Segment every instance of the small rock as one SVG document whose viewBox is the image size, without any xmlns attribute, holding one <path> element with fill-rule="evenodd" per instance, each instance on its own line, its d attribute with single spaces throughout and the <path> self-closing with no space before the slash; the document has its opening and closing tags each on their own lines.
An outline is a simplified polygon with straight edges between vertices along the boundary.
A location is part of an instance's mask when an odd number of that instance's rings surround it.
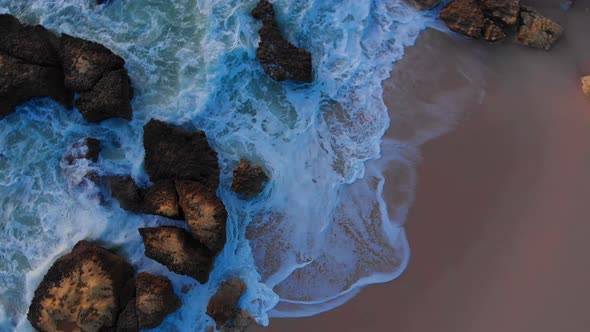
<svg viewBox="0 0 590 332">
<path fill-rule="evenodd" d="M 119 298 L 122 288 L 133 275 L 133 268 L 117 255 L 95 244 L 85 241 L 79 241 L 70 253 L 58 259 L 51 267 L 36 290 L 27 316 L 32 325 L 39 331 L 80 331 L 95 332 L 107 330 L 116 326 L 120 309 Z"/>
<path fill-rule="evenodd" d="M 245 199 L 250 199 L 260 194 L 264 189 L 265 183 L 269 180 L 268 176 L 260 166 L 251 164 L 244 160 L 240 160 L 238 167 L 234 170 L 231 189 Z"/>
<path fill-rule="evenodd" d="M 529 7 L 521 7 L 521 20 L 517 35 L 517 42 L 523 45 L 535 48 L 544 49 L 548 51 L 557 40 L 559 39 L 563 32 L 563 28 L 558 24 L 547 18 L 541 15 Z"/>
<path fill-rule="evenodd" d="M 93 122 L 99 122 L 111 118 L 122 118 L 127 120 L 131 120 L 132 112 L 130 101 L 132 97 L 132 91 L 129 78 L 125 69 L 121 69 L 112 71 L 101 78 L 91 90 L 86 92 L 81 93 L 80 98 L 75 101 L 75 105 L 79 110 L 86 121 Z"/>
<path fill-rule="evenodd" d="M 406 0 L 409 4 L 420 10 L 428 10 L 432 9 L 436 7 L 440 4 L 440 0 Z"/>
<path fill-rule="evenodd" d="M 189 276 L 195 279 L 201 283 L 207 283 L 215 256 L 206 247 L 193 238 L 191 234 L 181 228 L 166 226 L 161 227 L 145 228 L 140 228 L 139 232 L 142 236 L 145 248 L 145 255 L 167 267 L 171 271 L 180 274 Z"/>
<path fill-rule="evenodd" d="M 158 215 L 173 219 L 183 219 L 183 215 L 179 205 L 179 201 L 174 182 L 170 180 L 162 180 L 157 182 L 151 187 L 146 190 L 144 200 L 144 213 Z"/>
<path fill-rule="evenodd" d="M 246 290 L 246 284 L 241 280 L 233 277 L 221 283 L 217 291 L 211 298 L 207 307 L 207 313 L 216 323 L 217 329 L 219 329 L 229 321 L 236 317 L 239 310 L 238 303 L 243 294 Z"/>
<path fill-rule="evenodd" d="M 176 190 L 178 194 L 180 205 L 184 214 L 186 221 L 195 237 L 211 251 L 217 253 L 222 250 L 226 239 L 226 232 L 227 212 L 223 203 L 214 192 L 199 183 L 194 181 L 181 180 L 176 182 Z"/>
<path fill-rule="evenodd" d="M 242 332 L 246 331 L 249 326 L 256 323 L 255 319 L 245 310 L 239 309 L 235 316 L 230 320 L 222 327 L 221 332 Z"/>
<path fill-rule="evenodd" d="M 586 96 L 590 97 L 590 74 L 589 76 L 585 76 L 581 78 L 583 92 Z"/>
<path fill-rule="evenodd" d="M 146 273 L 140 273 L 136 275 L 136 291 L 135 306 L 138 319 L 139 328 L 143 328 L 150 329 L 159 326 L 163 319 L 171 313 L 175 311 L 180 307 L 181 303 L 180 299 L 175 294 L 169 279 L 162 276 L 158 276 Z"/>
<path fill-rule="evenodd" d="M 509 26 L 515 25 L 517 22 L 520 10 L 520 0 L 479 0 L 479 4 L 484 11 L 490 18 L 500 20 L 505 24 Z"/>
<path fill-rule="evenodd" d="M 460 33 L 468 37 L 479 39 L 483 37 L 482 33 L 485 23 L 485 17 L 481 9 L 475 0 L 458 0 L 450 2 L 445 8 L 443 8 L 440 13 L 440 17 L 450 30 Z"/>
<path fill-rule="evenodd" d="M 268 0 L 260 0 L 256 7 L 251 12 L 252 16 L 257 19 L 262 20 L 262 26 L 259 31 L 260 39 L 259 46 L 256 53 L 258 59 L 266 73 L 273 79 L 277 81 L 291 80 L 305 82 L 312 82 L 312 60 L 311 53 L 292 44 L 283 37 L 276 22 L 274 10 L 272 6 Z"/>
<path fill-rule="evenodd" d="M 123 176 L 117 175 L 115 176 L 109 176 L 105 177 L 107 185 L 110 190 L 112 197 L 118 201 L 122 209 L 139 213 L 143 212 L 143 202 L 144 192 L 135 182 L 130 176 Z"/>
<path fill-rule="evenodd" d="M 97 162 L 101 148 L 100 142 L 96 139 L 92 138 L 85 138 L 74 143 L 66 153 L 62 159 L 63 162 L 62 166 L 70 183 L 74 187 L 83 186 L 86 181 L 89 181 L 97 185 L 99 184 L 99 176 L 95 170 L 88 167 Z M 79 163 L 83 161 L 83 165 Z M 80 172 L 81 169 L 84 172 Z"/>
</svg>

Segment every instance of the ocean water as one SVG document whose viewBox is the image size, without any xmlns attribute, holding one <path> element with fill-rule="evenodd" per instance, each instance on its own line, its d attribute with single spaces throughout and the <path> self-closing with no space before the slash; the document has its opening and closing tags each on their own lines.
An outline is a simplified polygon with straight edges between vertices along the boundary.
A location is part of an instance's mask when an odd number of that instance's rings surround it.
<svg viewBox="0 0 590 332">
<path fill-rule="evenodd" d="M 260 23 L 248 15 L 256 0 L 184 0 L 180 1 L 114 0 L 107 6 L 98 6 L 89 0 L 0 0 L 0 12 L 10 13 L 29 24 L 42 24 L 50 29 L 102 43 L 124 58 L 135 90 L 132 122 L 114 119 L 97 124 L 86 123 L 76 111 L 68 111 L 49 99 L 34 100 L 19 107 L 15 113 L 0 122 L 0 331 L 31 330 L 25 314 L 34 291 L 49 266 L 81 239 L 94 240 L 119 251 L 139 270 L 168 275 L 185 304 L 157 329 L 169 331 L 202 330 L 214 323 L 204 312 L 208 300 L 220 282 L 230 275 L 239 276 L 249 285 L 240 305 L 254 315 L 259 324 L 267 325 L 270 317 L 292 317 L 313 315 L 345 303 L 365 285 L 392 280 L 404 270 L 409 258 L 409 248 L 402 225 L 413 198 L 416 152 L 415 143 L 382 138 L 390 124 L 381 85 L 407 46 L 413 44 L 420 32 L 434 21 L 435 13 L 421 13 L 410 8 L 401 0 L 355 0 L 273 1 L 280 27 L 289 41 L 312 52 L 314 65 L 314 84 L 276 83 L 265 74 L 255 58 Z M 217 192 L 228 209 L 228 242 L 217 260 L 209 282 L 203 286 L 190 278 L 170 273 L 165 267 L 145 257 L 137 227 L 181 223 L 154 216 L 138 215 L 123 210 L 107 195 L 102 205 L 96 195 L 100 188 L 89 185 L 83 190 L 73 185 L 77 176 L 90 167 L 100 174 L 131 174 L 140 184 L 150 182 L 143 168 L 142 126 L 153 117 L 190 129 L 203 129 L 220 158 L 221 184 Z M 263 164 L 272 177 L 261 197 L 245 203 L 230 192 L 231 172 L 241 157 Z M 99 138 L 104 147 L 98 164 L 79 164 L 67 171 L 59 160 L 71 144 L 83 137 Z M 405 175 L 395 185 L 401 196 L 393 208 L 383 200 L 384 170 L 394 164 Z M 185 294 L 180 291 L 186 284 L 192 288 Z"/>
</svg>

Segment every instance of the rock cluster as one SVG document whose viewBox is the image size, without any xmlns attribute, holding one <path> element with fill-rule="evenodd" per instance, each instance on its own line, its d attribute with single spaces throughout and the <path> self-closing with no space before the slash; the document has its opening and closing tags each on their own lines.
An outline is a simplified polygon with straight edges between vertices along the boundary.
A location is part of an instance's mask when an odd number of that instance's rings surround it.
<svg viewBox="0 0 590 332">
<path fill-rule="evenodd" d="M 528 7 L 520 5 L 520 0 L 452 0 L 440 11 L 440 18 L 451 30 L 471 38 L 494 42 L 503 40 L 512 32 L 516 31 L 516 42 L 526 46 L 548 50 L 558 40 L 562 33 L 562 27 Z"/>
<path fill-rule="evenodd" d="M 262 21 L 262 26 L 259 31 L 260 38 L 259 45 L 256 54 L 259 61 L 266 73 L 273 79 L 277 81 L 291 80 L 303 82 L 313 82 L 312 69 L 312 58 L 310 52 L 303 49 L 299 48 L 292 44 L 283 37 L 275 18 L 275 13 L 272 4 L 266 0 L 260 0 L 251 13 L 254 18 Z"/>
<path fill-rule="evenodd" d="M 235 169 L 233 173 L 232 185 L 231 189 L 243 198 L 246 199 L 251 199 L 261 193 L 264 189 L 264 185 L 269 179 L 268 175 L 265 172 L 259 165 L 254 165 L 244 160 L 240 160 L 239 164 Z"/>
<path fill-rule="evenodd" d="M 51 267 L 36 290 L 28 312 L 28 319 L 38 331 L 81 331 L 94 332 L 110 330 L 115 331 L 137 331 L 141 328 L 152 328 L 158 326 L 164 318 L 180 306 L 180 301 L 174 293 L 169 280 L 164 277 L 141 273 L 134 276 L 134 269 L 118 255 L 91 242 L 81 241 L 76 244 L 71 252 L 58 259 Z"/>
<path fill-rule="evenodd" d="M 0 120 L 14 111 L 16 106 L 33 98 L 50 97 L 67 108 L 71 108 L 74 93 L 79 93 L 80 97 L 73 103 L 87 121 L 96 122 L 115 117 L 131 120 L 132 112 L 130 102 L 132 95 L 130 80 L 124 67 L 125 61 L 100 44 L 63 34 L 57 35 L 40 26 L 29 26 L 21 24 L 15 17 L 7 14 L 0 14 Z"/>
</svg>

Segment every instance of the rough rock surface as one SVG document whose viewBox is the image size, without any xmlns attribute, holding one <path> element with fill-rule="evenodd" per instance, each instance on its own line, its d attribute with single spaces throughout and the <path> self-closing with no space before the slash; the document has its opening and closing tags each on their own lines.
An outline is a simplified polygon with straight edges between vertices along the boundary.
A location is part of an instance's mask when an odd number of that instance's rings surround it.
<svg viewBox="0 0 590 332">
<path fill-rule="evenodd" d="M 246 285 L 242 280 L 235 278 L 230 278 L 220 284 L 219 288 L 209 301 L 207 308 L 207 313 L 216 323 L 216 328 L 219 329 L 229 321 L 237 317 L 239 312 L 238 303 L 243 294 L 246 290 Z"/>
<path fill-rule="evenodd" d="M 87 167 L 98 161 L 99 154 L 101 150 L 100 142 L 96 139 L 92 138 L 85 138 L 79 140 L 70 147 L 62 159 L 64 170 L 71 184 L 75 187 L 83 185 L 87 181 L 93 182 L 97 186 L 99 183 L 99 176 L 96 171 L 95 171 Z M 80 174 L 80 169 L 85 170 L 86 171 Z"/>
<path fill-rule="evenodd" d="M 141 329 L 150 329 L 159 326 L 165 317 L 179 308 L 181 304 L 180 300 L 175 294 L 169 279 L 165 277 L 142 272 L 136 275 L 133 284 L 133 292 L 125 308 L 120 315 L 118 320 L 117 331 L 122 332 L 135 332 Z"/>
<path fill-rule="evenodd" d="M 249 326 L 256 323 L 255 319 L 246 311 L 240 309 L 233 318 L 226 323 L 221 329 L 221 332 L 242 332 L 246 331 Z"/>
<path fill-rule="evenodd" d="M 226 228 L 227 212 L 224 205 L 214 192 L 199 183 L 194 181 L 181 180 L 176 182 L 176 188 L 183 213 L 191 231 L 199 241 L 212 251 L 216 253 L 220 251 L 225 244 L 226 236 Z"/>
<path fill-rule="evenodd" d="M 107 250 L 87 241 L 80 241 L 70 253 L 58 259 L 49 270 L 36 290 L 28 314 L 28 319 L 35 328 L 40 331 L 86 331 L 90 332 L 107 330 L 116 326 L 118 314 L 121 309 L 119 302 L 119 298 L 122 287 L 133 275 L 133 268 L 118 256 Z"/>
<path fill-rule="evenodd" d="M 518 18 L 520 9 L 520 0 L 478 0 L 481 7 L 487 15 L 490 18 L 496 21 L 500 20 L 503 24 L 511 26 L 517 23 Z"/>
<path fill-rule="evenodd" d="M 245 199 L 250 199 L 260 194 L 264 189 L 265 183 L 269 180 L 268 176 L 260 166 L 252 164 L 244 160 L 240 160 L 239 164 L 235 169 L 233 173 L 232 185 L 231 189 Z"/>
<path fill-rule="evenodd" d="M 590 97 L 590 76 L 585 76 L 581 78 L 582 86 L 583 93 L 587 96 Z"/>
<path fill-rule="evenodd" d="M 171 271 L 180 274 L 189 276 L 195 279 L 201 283 L 207 283 L 214 258 L 212 253 L 203 245 L 193 238 L 191 234 L 181 228 L 168 226 L 163 227 L 141 228 L 139 230 L 144 242 L 146 256 L 164 265 Z"/>
<path fill-rule="evenodd" d="M 62 34 L 60 41 L 62 60 L 65 78 L 65 86 L 69 89 L 76 92 L 86 92 L 91 90 L 103 76 L 114 70 L 123 69 L 125 62 L 122 58 L 116 55 L 104 46 L 97 43 L 74 37 L 66 34 Z"/>
<path fill-rule="evenodd" d="M 143 204 L 145 213 L 150 214 L 158 215 L 173 219 L 183 219 L 183 214 L 180 209 L 178 197 L 175 185 L 172 180 L 161 180 L 146 190 Z"/>
<path fill-rule="evenodd" d="M 548 51 L 552 46 L 561 36 L 563 32 L 563 28 L 558 24 L 547 18 L 541 15 L 529 7 L 522 7 L 521 9 L 519 26 L 517 36 L 517 42 L 523 45 L 536 48 L 544 49 Z"/>
<path fill-rule="evenodd" d="M 0 52 L 19 59 L 26 63 L 43 66 L 60 67 L 60 60 L 58 48 L 59 44 L 58 37 L 40 25 L 34 26 L 29 26 L 23 25 L 14 17 L 7 14 L 0 14 Z"/>
<path fill-rule="evenodd" d="M 219 176 L 220 172 L 218 163 L 217 154 L 210 146 L 203 131 L 191 132 L 171 126 L 161 121 L 152 119 L 145 125 L 143 138 L 145 151 L 145 167 L 151 181 L 155 182 L 166 179 L 175 180 L 193 180 L 202 183 L 213 191 L 219 184 Z"/>
<path fill-rule="evenodd" d="M 305 82 L 312 82 L 312 58 L 309 52 L 292 44 L 282 36 L 278 25 L 276 22 L 274 10 L 272 4 L 265 0 L 260 0 L 256 7 L 251 12 L 252 16 L 257 19 L 262 20 L 262 26 L 259 31 L 260 39 L 259 46 L 256 53 L 258 59 L 266 73 L 273 79 L 277 81 L 290 80 Z"/>
<path fill-rule="evenodd" d="M 135 212 L 143 212 L 143 202 L 144 192 L 135 182 L 130 176 L 124 176 L 116 175 L 114 176 L 109 176 L 105 177 L 106 183 L 110 191 L 113 198 L 115 198 L 123 209 Z"/>
<path fill-rule="evenodd" d="M 440 4 L 440 0 L 406 0 L 406 2 L 407 2 L 416 8 L 420 10 L 429 10 L 434 8 Z"/>
<path fill-rule="evenodd" d="M 79 110 L 86 121 L 93 122 L 99 122 L 109 118 L 122 118 L 127 120 L 131 120 L 132 112 L 130 101 L 132 97 L 132 89 L 130 84 L 130 80 L 125 69 L 121 69 L 112 71 L 101 78 L 91 91 L 81 93 L 80 98 L 75 101 L 75 105 Z"/>
</svg>

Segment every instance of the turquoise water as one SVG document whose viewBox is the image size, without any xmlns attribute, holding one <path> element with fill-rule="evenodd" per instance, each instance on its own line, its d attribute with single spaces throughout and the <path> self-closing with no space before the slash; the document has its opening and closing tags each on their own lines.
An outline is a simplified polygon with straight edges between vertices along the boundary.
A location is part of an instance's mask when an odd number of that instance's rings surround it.
<svg viewBox="0 0 590 332">
<path fill-rule="evenodd" d="M 250 286 L 240 305 L 254 315 L 260 324 L 268 324 L 268 317 L 305 316 L 332 309 L 354 296 L 363 285 L 395 279 L 406 266 L 410 253 L 402 226 L 413 192 L 413 172 L 403 184 L 408 197 L 391 216 L 382 197 L 384 183 L 383 170 L 391 161 L 413 170 L 414 151 L 406 142 L 381 141 L 390 121 L 382 97 L 381 81 L 388 77 L 393 64 L 433 18 L 407 7 L 402 1 L 275 0 L 278 21 L 286 38 L 313 54 L 315 82 L 311 84 L 279 83 L 268 78 L 255 58 L 260 23 L 248 14 L 257 1 L 194 1 L 112 0 L 108 6 L 95 6 L 92 1 L 67 0 L 55 1 L 0 0 L 0 12 L 11 13 L 26 22 L 102 43 L 124 58 L 135 90 L 133 121 L 110 120 L 97 124 L 86 123 L 76 111 L 68 111 L 50 100 L 35 100 L 19 107 L 16 113 L 0 122 L 0 301 L 0 330 L 31 330 L 25 318 L 28 304 L 38 283 L 53 261 L 82 239 L 92 239 L 119 250 L 139 270 L 168 275 L 185 306 L 167 318 L 159 329 L 170 331 L 203 330 L 213 322 L 203 312 L 217 285 L 229 275 L 239 275 Z M 209 282 L 203 286 L 191 279 L 168 272 L 165 267 L 143 256 L 143 247 L 137 228 L 144 225 L 182 224 L 159 217 L 128 213 L 107 197 L 106 204 L 100 205 L 94 194 L 100 189 L 91 187 L 82 192 L 71 187 L 59 159 L 71 144 L 88 135 L 100 139 L 104 149 L 96 169 L 101 174 L 131 174 L 139 183 L 149 181 L 143 167 L 142 126 L 153 117 L 188 128 L 204 130 L 219 156 L 222 175 L 218 193 L 228 209 L 228 243 L 217 261 Z M 240 201 L 230 192 L 231 173 L 239 158 L 247 158 L 265 165 L 272 179 L 261 197 L 251 202 Z M 187 283 L 194 286 L 186 295 L 179 291 Z M 366 161 L 379 158 L 383 147 L 383 157 L 366 168 Z M 80 173 L 90 166 L 79 164 Z"/>
</svg>

